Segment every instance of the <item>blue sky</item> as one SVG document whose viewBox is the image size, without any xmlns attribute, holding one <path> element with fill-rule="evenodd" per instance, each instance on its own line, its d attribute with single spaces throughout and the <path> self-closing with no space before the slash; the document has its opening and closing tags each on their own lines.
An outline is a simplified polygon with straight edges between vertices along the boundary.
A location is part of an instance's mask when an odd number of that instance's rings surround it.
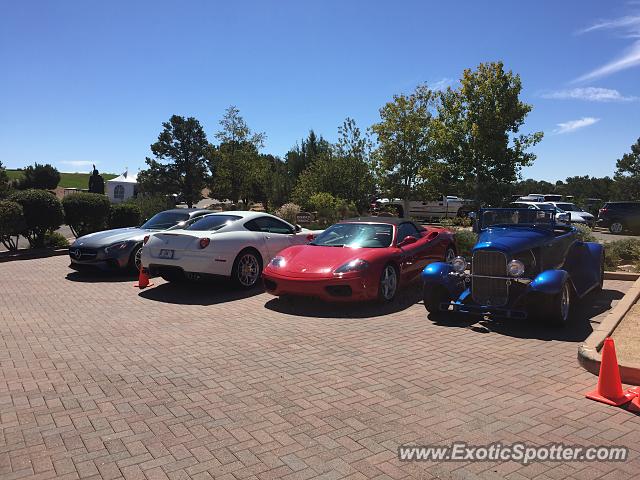
<svg viewBox="0 0 640 480">
<path fill-rule="evenodd" d="M 421 81 L 440 86 L 456 81 L 464 68 L 499 59 L 523 78 L 523 99 L 534 105 L 523 131 L 545 131 L 545 138 L 535 149 L 539 159 L 523 175 L 551 181 L 573 175 L 613 175 L 616 161 L 640 135 L 640 1 L 440 2 L 412 1 L 217 1 L 39 1 L 0 2 L 0 160 L 9 167 L 21 167 L 36 161 L 51 163 L 63 171 L 87 171 L 94 161 L 101 171 L 114 172 L 142 168 L 162 125 L 172 114 L 198 117 L 212 140 L 225 107 L 236 104 L 252 129 L 267 133 L 265 152 L 282 155 L 312 128 L 333 141 L 344 118 L 350 115 L 363 128 L 378 120 L 378 109 L 396 93 L 409 92 Z"/>
</svg>

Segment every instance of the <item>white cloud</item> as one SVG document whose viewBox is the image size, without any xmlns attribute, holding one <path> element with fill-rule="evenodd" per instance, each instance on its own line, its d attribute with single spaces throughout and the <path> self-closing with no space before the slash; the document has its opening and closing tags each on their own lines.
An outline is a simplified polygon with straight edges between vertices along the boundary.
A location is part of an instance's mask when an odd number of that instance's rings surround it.
<svg viewBox="0 0 640 480">
<path fill-rule="evenodd" d="M 602 66 L 591 71 L 577 78 L 572 82 L 585 82 L 610 75 L 633 67 L 640 66 L 640 40 L 635 40 L 622 54 Z M 640 38 L 640 15 L 622 17 L 617 19 L 599 22 L 576 33 L 579 34 L 587 33 L 599 30 L 615 30 L 624 32 L 624 38 Z"/>
<path fill-rule="evenodd" d="M 434 82 L 428 83 L 427 84 L 432 90 L 437 91 L 443 91 L 454 84 L 455 80 L 451 78 L 445 77 L 441 79 Z"/>
<path fill-rule="evenodd" d="M 97 162 L 77 160 L 76 160 L 74 161 L 62 161 L 58 162 L 67 165 L 78 167 L 85 166 L 91 166 L 96 163 L 99 163 Z"/>
<path fill-rule="evenodd" d="M 623 95 L 618 91 L 619 90 L 595 87 L 588 87 L 584 88 L 578 88 L 548 92 L 541 94 L 540 97 L 548 99 L 572 99 L 599 102 L 607 102 L 634 101 L 639 99 L 636 97 Z"/>
<path fill-rule="evenodd" d="M 554 130 L 554 134 L 561 134 L 570 133 L 575 131 L 597 123 L 601 119 L 592 117 L 584 117 L 578 120 L 573 120 L 557 124 L 558 129 Z"/>
</svg>

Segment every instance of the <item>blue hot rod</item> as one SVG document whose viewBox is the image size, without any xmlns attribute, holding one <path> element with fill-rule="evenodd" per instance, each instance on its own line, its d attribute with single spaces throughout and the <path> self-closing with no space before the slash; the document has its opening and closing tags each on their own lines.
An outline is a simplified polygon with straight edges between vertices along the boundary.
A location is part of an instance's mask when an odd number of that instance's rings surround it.
<svg viewBox="0 0 640 480">
<path fill-rule="evenodd" d="M 440 262 L 429 264 L 422 272 L 424 287 L 424 305 L 429 312 L 436 313 L 450 310 L 484 315 L 488 314 L 512 318 L 533 317 L 559 324 L 567 323 L 572 300 L 586 296 L 589 291 L 602 288 L 604 275 L 604 252 L 601 244 L 579 241 L 577 229 L 567 223 L 569 219 L 553 210 L 510 208 L 491 208 L 481 210 L 477 216 L 475 229 L 479 234 L 477 243 L 473 249 L 471 263 L 461 256 L 448 263 Z"/>
</svg>

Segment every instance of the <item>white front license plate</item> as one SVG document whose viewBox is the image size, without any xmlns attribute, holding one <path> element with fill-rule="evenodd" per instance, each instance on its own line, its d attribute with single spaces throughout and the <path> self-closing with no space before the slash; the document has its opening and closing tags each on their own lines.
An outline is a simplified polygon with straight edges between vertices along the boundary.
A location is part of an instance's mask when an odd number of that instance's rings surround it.
<svg viewBox="0 0 640 480">
<path fill-rule="evenodd" d="M 174 255 L 174 250 L 165 249 L 161 249 L 159 253 L 159 258 L 170 259 L 172 259 Z"/>
</svg>

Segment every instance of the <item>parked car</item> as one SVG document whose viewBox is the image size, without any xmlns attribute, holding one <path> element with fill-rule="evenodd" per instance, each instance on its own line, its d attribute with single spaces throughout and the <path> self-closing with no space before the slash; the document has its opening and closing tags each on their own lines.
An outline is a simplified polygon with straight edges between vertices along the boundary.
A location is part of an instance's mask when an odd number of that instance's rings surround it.
<svg viewBox="0 0 640 480">
<path fill-rule="evenodd" d="M 424 303 L 427 310 L 435 314 L 449 310 L 483 315 L 488 314 L 520 319 L 531 317 L 563 324 L 567 322 L 573 301 L 583 297 L 592 290 L 602 288 L 604 276 L 604 252 L 602 244 L 578 241 L 577 230 L 574 226 L 559 224 L 556 211 L 511 208 L 481 210 L 477 219 L 478 241 L 473 249 L 470 265 L 464 257 L 456 257 L 451 263 L 439 262 L 428 265 L 422 272 L 424 287 Z"/>
<path fill-rule="evenodd" d="M 597 225 L 601 227 L 608 228 L 611 233 L 619 234 L 626 230 L 637 232 L 640 228 L 640 202 L 606 202 L 599 211 L 598 216 Z"/>
<path fill-rule="evenodd" d="M 573 203 L 569 202 L 562 202 L 548 201 L 547 203 L 554 206 L 563 212 L 569 213 L 571 223 L 585 224 L 592 228 L 595 224 L 595 217 L 590 213 L 584 210 Z"/>
<path fill-rule="evenodd" d="M 304 244 L 313 239 L 320 231 L 311 231 L 289 223 L 275 216 L 261 212 L 239 211 L 229 211 L 209 214 L 190 222 L 185 226 L 145 237 L 142 253 L 142 265 L 148 272 L 150 276 L 159 276 L 168 281 L 197 280 L 215 277 L 231 278 L 240 288 L 252 288 L 258 283 L 264 266 L 279 252 L 289 246 Z"/>
<path fill-rule="evenodd" d="M 400 199 L 379 199 L 371 206 L 374 213 L 382 207 L 390 207 L 396 210 L 398 217 L 403 218 L 428 219 L 433 219 L 463 217 L 467 216 L 469 212 L 475 210 L 475 202 L 455 196 L 443 195 L 439 199 L 433 200 L 416 201 L 412 200 L 406 202 Z"/>
<path fill-rule="evenodd" d="M 400 288 L 418 279 L 424 266 L 435 261 L 449 262 L 457 255 L 452 233 L 442 228 L 425 228 L 407 220 L 390 217 L 367 217 L 346 220 L 331 226 L 309 244 L 290 247 L 284 250 L 271 260 L 263 274 L 266 291 L 275 296 L 289 295 L 312 296 L 328 301 L 380 300 L 386 302 L 392 301 Z"/>
<path fill-rule="evenodd" d="M 121 269 L 140 270 L 140 253 L 144 237 L 155 231 L 165 230 L 178 224 L 211 212 L 205 209 L 194 209 L 177 208 L 158 213 L 139 227 L 120 228 L 93 233 L 77 238 L 68 249 L 71 262 L 70 268 L 80 270 L 93 267 L 102 270 L 116 270 Z"/>
</svg>

